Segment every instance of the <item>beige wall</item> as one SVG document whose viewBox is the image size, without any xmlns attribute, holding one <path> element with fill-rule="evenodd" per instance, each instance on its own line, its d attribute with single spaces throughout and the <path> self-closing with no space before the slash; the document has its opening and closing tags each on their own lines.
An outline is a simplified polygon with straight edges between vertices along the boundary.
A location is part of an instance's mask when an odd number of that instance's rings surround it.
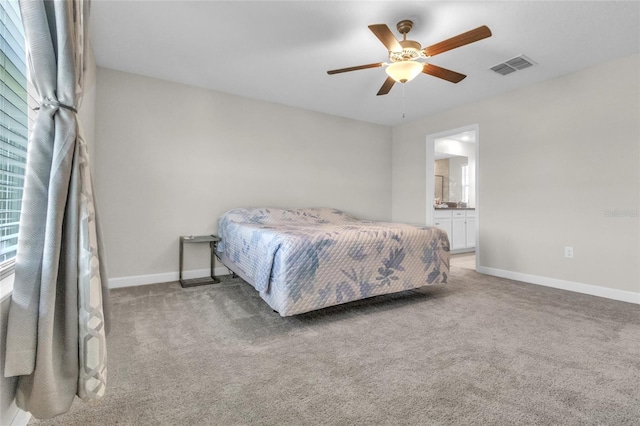
<svg viewBox="0 0 640 426">
<path fill-rule="evenodd" d="M 637 213 L 640 203 L 639 143 L 640 139 L 640 121 L 639 55 L 633 55 L 493 98 L 399 126 L 393 130 L 393 221 L 424 223 L 426 212 L 426 135 L 473 124 L 479 123 L 479 210 L 481 266 L 632 292 L 640 292 L 639 251 L 640 228 Z M 607 210 L 630 211 L 631 217 L 608 217 Z M 575 259 L 563 257 L 563 246 L 574 246 Z"/>
<path fill-rule="evenodd" d="M 229 209 L 247 206 L 300 207 L 323 206 L 335 207 L 361 218 L 387 220 L 391 218 L 391 128 L 206 90 L 111 70 L 98 68 L 95 180 L 110 278 L 125 277 L 178 272 L 178 236 L 183 235 L 215 233 L 217 217 Z M 206 247 L 196 252 L 194 263 L 186 264 L 186 270 L 207 267 Z"/>
</svg>

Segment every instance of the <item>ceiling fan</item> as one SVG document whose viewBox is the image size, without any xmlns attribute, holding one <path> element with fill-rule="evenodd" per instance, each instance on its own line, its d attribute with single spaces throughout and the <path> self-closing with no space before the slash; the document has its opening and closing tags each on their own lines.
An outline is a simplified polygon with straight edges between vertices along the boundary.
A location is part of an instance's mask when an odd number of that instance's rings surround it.
<svg viewBox="0 0 640 426">
<path fill-rule="evenodd" d="M 441 53 L 484 39 L 493 35 L 487 26 L 481 26 L 430 46 L 423 49 L 419 42 L 406 39 L 407 33 L 413 28 L 413 22 L 409 20 L 403 20 L 397 23 L 397 31 L 403 35 L 403 40 L 398 41 L 385 23 L 367 26 L 388 50 L 390 63 L 381 62 L 333 70 L 327 71 L 329 75 L 365 69 L 387 66 L 386 71 L 388 77 L 376 95 L 386 95 L 396 82 L 406 83 L 422 72 L 457 84 L 467 76 L 429 63 L 419 62 L 415 59 L 429 58 Z"/>
</svg>

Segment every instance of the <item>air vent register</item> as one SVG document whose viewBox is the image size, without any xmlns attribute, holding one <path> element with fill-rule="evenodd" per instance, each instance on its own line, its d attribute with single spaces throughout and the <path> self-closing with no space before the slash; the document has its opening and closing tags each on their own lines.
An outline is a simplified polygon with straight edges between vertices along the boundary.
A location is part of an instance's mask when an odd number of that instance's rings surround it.
<svg viewBox="0 0 640 426">
<path fill-rule="evenodd" d="M 499 74 L 503 75 L 507 75 L 517 71 L 531 67 L 535 64 L 531 59 L 523 55 L 520 55 L 504 62 L 496 65 L 490 68 L 493 71 Z"/>
</svg>

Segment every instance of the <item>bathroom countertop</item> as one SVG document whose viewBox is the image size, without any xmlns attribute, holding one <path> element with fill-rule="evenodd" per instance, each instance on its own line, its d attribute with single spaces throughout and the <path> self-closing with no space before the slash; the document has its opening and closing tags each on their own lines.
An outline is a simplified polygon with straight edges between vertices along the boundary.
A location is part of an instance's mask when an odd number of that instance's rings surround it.
<svg viewBox="0 0 640 426">
<path fill-rule="evenodd" d="M 467 207 L 453 207 L 439 208 L 435 208 L 434 206 L 434 210 L 438 211 L 441 210 L 475 210 L 475 208 Z"/>
</svg>

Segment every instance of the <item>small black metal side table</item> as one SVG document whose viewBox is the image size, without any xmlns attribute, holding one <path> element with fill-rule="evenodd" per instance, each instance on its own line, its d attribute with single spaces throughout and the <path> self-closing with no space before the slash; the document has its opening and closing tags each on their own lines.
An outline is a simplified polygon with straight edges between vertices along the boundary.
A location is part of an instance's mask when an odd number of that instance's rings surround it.
<svg viewBox="0 0 640 426">
<path fill-rule="evenodd" d="M 218 283 L 221 281 L 214 275 L 215 257 L 215 252 L 220 238 L 214 235 L 207 235 L 205 236 L 181 236 L 180 239 L 179 262 L 179 279 L 180 283 L 183 288 L 209 284 Z M 207 242 L 210 244 L 211 254 L 210 273 L 210 277 L 206 277 L 190 279 L 183 279 L 183 263 L 184 243 L 205 243 Z"/>
</svg>

